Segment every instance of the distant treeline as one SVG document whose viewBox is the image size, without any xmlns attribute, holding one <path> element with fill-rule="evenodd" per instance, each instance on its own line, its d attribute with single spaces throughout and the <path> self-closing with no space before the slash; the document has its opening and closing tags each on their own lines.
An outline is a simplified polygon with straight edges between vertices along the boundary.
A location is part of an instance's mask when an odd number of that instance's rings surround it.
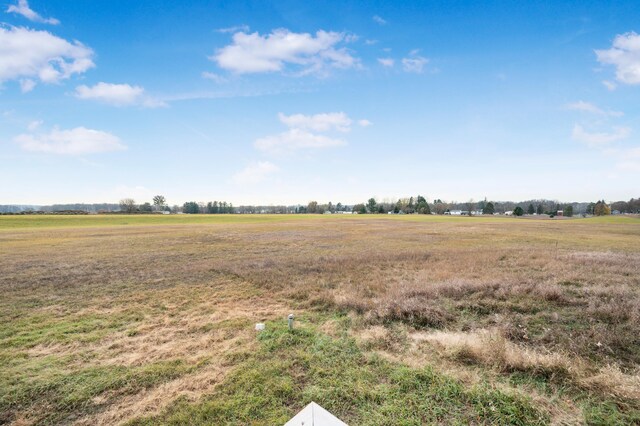
<svg viewBox="0 0 640 426">
<path fill-rule="evenodd" d="M 156 212 L 196 214 L 321 214 L 325 213 L 396 214 L 461 214 L 466 215 L 489 214 L 538 214 L 557 215 L 560 211 L 564 216 L 618 213 L 640 214 L 640 198 L 633 198 L 628 201 L 618 201 L 607 203 L 603 200 L 592 202 L 575 202 L 563 203 L 556 200 L 539 199 L 520 201 L 490 201 L 486 199 L 481 201 L 447 202 L 440 199 L 429 200 L 420 195 L 392 200 L 378 200 L 373 197 L 360 204 L 324 203 L 312 201 L 305 205 L 248 205 L 234 206 L 231 202 L 221 201 L 200 202 L 190 201 L 180 205 L 169 206 L 163 196 L 159 195 L 153 198 L 153 203 L 145 202 L 140 204 L 130 198 L 121 200 L 118 204 L 110 203 L 86 204 L 58 204 L 42 206 L 28 205 L 0 205 L 0 214 L 41 214 L 54 213 L 58 214 L 119 213 L 131 214 Z"/>
<path fill-rule="evenodd" d="M 79 211 L 88 213 L 109 212 L 120 211 L 120 205 L 115 203 L 103 203 L 93 204 L 77 203 L 75 204 L 64 204 L 42 205 L 0 205 L 0 213 L 16 213 L 32 211 L 48 212 Z"/>
</svg>

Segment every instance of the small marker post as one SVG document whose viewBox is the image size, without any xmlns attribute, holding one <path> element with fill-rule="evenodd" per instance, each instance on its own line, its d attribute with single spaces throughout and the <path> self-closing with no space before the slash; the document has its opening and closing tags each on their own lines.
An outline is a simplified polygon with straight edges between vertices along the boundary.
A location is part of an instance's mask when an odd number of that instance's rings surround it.
<svg viewBox="0 0 640 426">
<path fill-rule="evenodd" d="M 294 316 L 293 314 L 289 314 L 288 317 L 288 328 L 290 331 L 293 330 L 293 326 Z"/>
</svg>

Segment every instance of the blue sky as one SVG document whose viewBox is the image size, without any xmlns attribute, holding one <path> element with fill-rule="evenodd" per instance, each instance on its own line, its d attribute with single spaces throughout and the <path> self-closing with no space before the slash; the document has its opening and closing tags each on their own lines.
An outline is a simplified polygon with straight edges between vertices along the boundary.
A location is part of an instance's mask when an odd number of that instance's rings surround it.
<svg viewBox="0 0 640 426">
<path fill-rule="evenodd" d="M 148 202 L 154 194 L 164 194 L 170 204 L 223 199 L 238 204 L 306 203 L 311 200 L 356 203 L 373 196 L 381 200 L 418 194 L 450 201 L 552 198 L 566 201 L 617 200 L 639 196 L 640 162 L 640 10 L 636 1 L 514 2 L 433 1 L 427 2 L 266 2 L 54 0 L 4 0 L 0 21 L 0 203 L 41 204 L 57 202 L 116 202 L 125 196 Z"/>
</svg>

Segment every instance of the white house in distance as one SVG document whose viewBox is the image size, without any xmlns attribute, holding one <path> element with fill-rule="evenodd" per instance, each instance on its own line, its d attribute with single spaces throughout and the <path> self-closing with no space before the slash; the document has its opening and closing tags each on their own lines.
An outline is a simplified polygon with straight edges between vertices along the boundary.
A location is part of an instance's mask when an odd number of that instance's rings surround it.
<svg viewBox="0 0 640 426">
<path fill-rule="evenodd" d="M 295 416 L 287 422 L 284 426 L 346 426 L 348 425 L 314 402 L 311 402 Z"/>
</svg>

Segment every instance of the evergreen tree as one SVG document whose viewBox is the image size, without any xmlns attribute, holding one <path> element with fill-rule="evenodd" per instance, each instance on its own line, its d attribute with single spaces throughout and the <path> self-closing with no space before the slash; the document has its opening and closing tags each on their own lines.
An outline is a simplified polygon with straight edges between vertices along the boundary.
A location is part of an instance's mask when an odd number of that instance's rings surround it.
<svg viewBox="0 0 640 426">
<path fill-rule="evenodd" d="M 367 202 L 367 206 L 366 204 L 367 210 L 371 213 L 375 213 L 377 210 L 377 204 L 375 198 L 371 197 Z"/>
<path fill-rule="evenodd" d="M 483 214 L 492 215 L 495 213 L 495 208 L 493 203 L 492 202 L 488 202 L 484 204 L 484 208 L 482 210 Z"/>
</svg>

